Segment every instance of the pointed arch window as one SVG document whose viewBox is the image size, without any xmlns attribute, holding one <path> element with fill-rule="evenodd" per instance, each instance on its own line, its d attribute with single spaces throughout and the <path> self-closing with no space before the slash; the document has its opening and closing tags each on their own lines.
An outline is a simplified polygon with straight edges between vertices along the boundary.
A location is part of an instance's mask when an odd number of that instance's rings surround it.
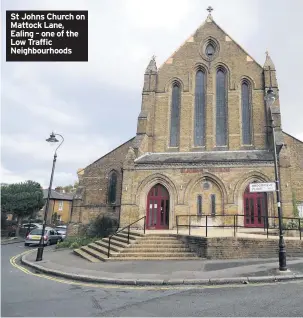
<svg viewBox="0 0 303 318">
<path fill-rule="evenodd" d="M 173 147 L 178 147 L 179 145 L 180 122 L 180 110 L 181 92 L 181 88 L 179 83 L 178 82 L 174 82 L 172 88 L 172 92 L 171 113 L 171 117 L 170 138 L 170 146 Z"/>
<path fill-rule="evenodd" d="M 197 214 L 198 216 L 202 216 L 202 195 L 198 195 L 197 200 Z"/>
<path fill-rule="evenodd" d="M 245 81 L 244 81 L 241 86 L 241 92 L 242 112 L 242 144 L 245 145 L 251 145 L 252 143 L 252 137 L 251 116 L 251 88 L 249 84 Z"/>
<path fill-rule="evenodd" d="M 216 79 L 216 146 L 227 146 L 227 86 L 226 71 L 221 68 L 217 70 Z"/>
<path fill-rule="evenodd" d="M 114 170 L 110 175 L 109 179 L 108 192 L 108 202 L 109 204 L 113 204 L 116 203 L 116 199 L 117 185 L 117 174 Z"/>
<path fill-rule="evenodd" d="M 204 136 L 205 132 L 205 73 L 201 70 L 200 70 L 196 73 L 195 98 L 195 117 L 194 138 L 194 142 L 195 146 L 204 146 L 205 144 Z"/>
</svg>

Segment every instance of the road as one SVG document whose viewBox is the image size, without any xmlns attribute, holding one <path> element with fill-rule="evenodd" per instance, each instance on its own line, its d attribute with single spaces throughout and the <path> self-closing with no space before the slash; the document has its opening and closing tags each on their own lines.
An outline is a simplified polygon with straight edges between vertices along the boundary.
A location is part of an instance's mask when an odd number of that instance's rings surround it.
<svg viewBox="0 0 303 318">
<path fill-rule="evenodd" d="M 30 317 L 43 316 L 47 317 L 58 316 L 72 317 L 87 316 L 93 317 L 104 316 L 134 316 L 138 317 L 151 316 L 225 316 L 242 317 L 247 316 L 264 317 L 269 316 L 302 317 L 303 309 L 302 295 L 303 291 L 303 282 L 296 282 L 265 285 L 250 285 L 219 287 L 196 288 L 146 288 L 83 284 L 75 282 L 63 282 L 25 273 L 19 269 L 14 267 L 10 263 L 10 258 L 27 250 L 22 243 L 1 246 L 2 259 L 1 296 L 1 317 L 23 316 Z"/>
</svg>

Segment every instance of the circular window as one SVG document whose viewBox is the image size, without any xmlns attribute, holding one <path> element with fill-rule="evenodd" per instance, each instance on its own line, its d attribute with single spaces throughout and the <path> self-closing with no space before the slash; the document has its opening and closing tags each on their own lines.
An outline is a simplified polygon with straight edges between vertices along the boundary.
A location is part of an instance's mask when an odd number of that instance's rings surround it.
<svg viewBox="0 0 303 318">
<path fill-rule="evenodd" d="M 209 190 L 210 188 L 210 183 L 206 181 L 206 182 L 203 183 L 203 189 L 205 190 Z"/>
</svg>

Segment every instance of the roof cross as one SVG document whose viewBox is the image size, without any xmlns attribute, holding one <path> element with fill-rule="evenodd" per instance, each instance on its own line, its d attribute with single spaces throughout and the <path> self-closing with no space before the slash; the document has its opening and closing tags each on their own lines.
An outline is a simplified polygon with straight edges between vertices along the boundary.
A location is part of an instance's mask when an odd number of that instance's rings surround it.
<svg viewBox="0 0 303 318">
<path fill-rule="evenodd" d="M 214 9 L 210 6 L 209 5 L 207 9 L 206 9 L 209 13 L 210 15 L 211 13 Z"/>
</svg>

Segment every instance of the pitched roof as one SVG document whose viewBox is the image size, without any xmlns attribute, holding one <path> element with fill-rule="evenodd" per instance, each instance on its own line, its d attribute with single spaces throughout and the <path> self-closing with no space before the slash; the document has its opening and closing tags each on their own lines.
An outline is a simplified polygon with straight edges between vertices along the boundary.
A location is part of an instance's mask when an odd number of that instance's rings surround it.
<svg viewBox="0 0 303 318">
<path fill-rule="evenodd" d="M 74 196 L 74 193 L 60 193 L 52 189 L 51 192 L 50 199 L 61 200 L 65 200 L 72 201 Z M 48 193 L 48 189 L 43 189 L 43 195 L 44 199 L 47 199 Z"/>
</svg>

